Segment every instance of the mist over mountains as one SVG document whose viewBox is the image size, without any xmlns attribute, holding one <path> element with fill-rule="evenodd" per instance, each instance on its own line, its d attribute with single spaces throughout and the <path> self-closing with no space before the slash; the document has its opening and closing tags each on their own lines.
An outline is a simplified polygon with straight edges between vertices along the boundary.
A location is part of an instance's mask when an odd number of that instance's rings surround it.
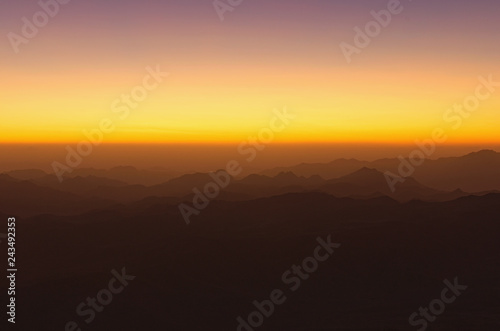
<svg viewBox="0 0 500 331">
<path fill-rule="evenodd" d="M 301 164 L 293 167 L 269 169 L 260 173 L 232 179 L 229 186 L 222 189 L 217 199 L 234 200 L 247 200 L 289 193 L 322 192 L 337 197 L 350 197 L 360 199 L 386 196 L 401 202 L 413 200 L 434 201 L 446 201 L 469 195 L 482 195 L 500 191 L 500 153 L 484 150 L 460 157 L 426 160 L 420 167 L 416 167 L 412 176 L 397 184 L 397 188 L 393 193 L 383 172 L 390 171 L 397 173 L 400 159 L 384 159 L 371 162 L 341 159 L 324 164 Z M 109 169 L 77 169 L 61 182 L 55 176 L 36 169 L 12 171 L 1 175 L 0 182 L 3 198 L 0 202 L 0 208 L 7 212 L 23 215 L 33 215 L 44 212 L 65 213 L 69 211 L 79 211 L 98 206 L 108 206 L 114 203 L 127 203 L 143 200 L 149 197 L 167 197 L 175 201 L 192 199 L 194 188 L 201 188 L 212 180 L 208 173 L 185 174 L 175 177 L 167 170 L 141 170 L 128 166 Z M 81 202 L 79 208 L 73 208 L 71 204 Z M 13 201 L 25 201 L 19 205 Z"/>
<path fill-rule="evenodd" d="M 415 168 L 415 172 L 411 175 L 414 179 L 427 186 L 442 190 L 451 190 L 460 189 L 465 191 L 474 192 L 499 189 L 500 185 L 500 171 L 498 171 L 500 164 L 500 153 L 490 150 L 483 150 L 458 157 L 450 157 L 435 159 L 428 159 L 421 165 Z M 382 172 L 389 171 L 396 173 L 401 162 L 398 158 L 391 159 L 382 159 L 370 162 L 353 159 L 340 159 L 324 164 L 302 164 L 291 167 L 284 167 L 267 170 L 261 173 L 267 175 L 274 176 L 283 171 L 291 171 L 300 176 L 306 176 L 318 175 L 326 179 L 331 179 L 346 175 L 359 169 L 365 167 L 376 169 Z"/>
</svg>

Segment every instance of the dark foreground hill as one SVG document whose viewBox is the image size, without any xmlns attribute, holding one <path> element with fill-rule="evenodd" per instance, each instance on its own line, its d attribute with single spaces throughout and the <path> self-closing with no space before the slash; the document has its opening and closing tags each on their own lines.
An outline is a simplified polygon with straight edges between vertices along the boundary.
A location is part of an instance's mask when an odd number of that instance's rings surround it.
<svg viewBox="0 0 500 331">
<path fill-rule="evenodd" d="M 153 198 L 133 205 L 115 206 L 75 216 L 40 216 L 18 220 L 18 318 L 16 326 L 21 330 L 64 330 L 67 321 L 75 321 L 84 330 L 237 330 L 237 316 L 245 319 L 256 309 L 252 302 L 269 299 L 272 290 L 281 289 L 287 298 L 256 330 L 418 330 L 407 321 L 412 313 L 441 297 L 445 279 L 466 285 L 467 289 L 430 324 L 428 330 L 500 330 L 500 226 L 499 217 L 500 195 L 491 194 L 480 197 L 466 197 L 446 202 L 419 202 L 399 203 L 387 197 L 360 200 L 334 197 L 323 193 L 296 193 L 247 201 L 214 201 L 186 226 L 175 204 L 160 198 Z M 75 312 L 78 305 L 109 286 L 112 268 L 136 276 L 121 293 L 115 295 L 89 325 Z M 282 274 L 315 253 L 318 236 L 326 241 L 329 235 L 334 243 L 341 244 L 327 260 L 319 263 L 316 271 L 307 275 L 295 292 L 282 281 Z"/>
</svg>

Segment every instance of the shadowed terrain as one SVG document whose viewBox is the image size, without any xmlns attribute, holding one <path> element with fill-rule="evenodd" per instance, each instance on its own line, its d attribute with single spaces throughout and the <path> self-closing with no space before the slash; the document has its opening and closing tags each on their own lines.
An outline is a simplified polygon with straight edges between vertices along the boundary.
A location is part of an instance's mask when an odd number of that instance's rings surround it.
<svg viewBox="0 0 500 331">
<path fill-rule="evenodd" d="M 152 185 L 128 183 L 105 171 L 95 171 L 66 178 L 62 183 L 53 175 L 34 170 L 11 172 L 0 176 L 0 217 L 17 217 L 17 257 L 22 268 L 18 275 L 18 311 L 30 318 L 18 318 L 21 330 L 64 330 L 66 323 L 73 320 L 84 330 L 216 330 L 236 330 L 239 315 L 245 320 L 256 309 L 252 302 L 266 300 L 274 289 L 282 290 L 286 298 L 257 330 L 417 330 L 408 320 L 411 314 L 440 296 L 444 281 L 457 279 L 468 288 L 428 328 L 434 330 L 498 330 L 500 305 L 500 224 L 498 220 L 500 197 L 493 179 L 489 191 L 469 193 L 455 187 L 429 186 L 410 176 L 392 192 L 382 171 L 370 167 L 374 164 L 363 164 L 351 172 L 335 178 L 305 173 L 302 167 L 274 170 L 235 179 L 187 225 L 179 210 L 179 203 L 192 203 L 194 187 L 201 188 L 213 178 L 207 173 L 187 174 Z M 108 285 L 113 270 L 123 269 L 135 277 L 88 326 L 76 310 L 78 305 Z M 284 272 L 313 254 L 318 237 L 340 244 L 333 254 L 303 279 L 295 292 L 282 279 Z M 499 171 L 495 163 L 476 163 L 478 157 L 497 157 L 489 151 L 467 155 L 455 162 L 483 168 L 484 173 L 494 174 Z M 471 175 L 456 178 L 456 183 L 465 183 Z M 448 161 L 429 160 L 433 165 Z"/>
</svg>

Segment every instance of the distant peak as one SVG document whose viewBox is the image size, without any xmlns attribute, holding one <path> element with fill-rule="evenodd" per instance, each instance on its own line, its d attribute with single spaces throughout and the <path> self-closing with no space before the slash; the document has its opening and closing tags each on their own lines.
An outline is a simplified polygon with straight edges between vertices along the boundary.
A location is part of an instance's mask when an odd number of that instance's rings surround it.
<svg viewBox="0 0 500 331">
<path fill-rule="evenodd" d="M 341 158 L 337 159 L 331 162 L 334 163 L 340 163 L 357 162 L 362 162 L 357 159 L 353 158 L 348 159 L 346 158 Z"/>
<path fill-rule="evenodd" d="M 264 178 L 270 178 L 269 176 L 257 174 L 250 174 L 244 178 L 248 178 L 251 179 Z"/>
<path fill-rule="evenodd" d="M 383 173 L 379 172 L 378 170 L 366 167 L 363 167 L 358 170 L 345 176 L 341 177 L 342 179 L 353 180 L 365 180 L 379 178 L 383 177 Z"/>
<path fill-rule="evenodd" d="M 131 170 L 135 171 L 138 169 L 132 166 L 117 166 L 115 167 L 114 167 L 110 169 L 111 171 L 116 170 Z"/>
<path fill-rule="evenodd" d="M 298 178 L 296 174 L 290 171 L 282 171 L 284 172 L 280 172 L 275 178 L 283 179 L 294 178 L 292 179 Z"/>
<path fill-rule="evenodd" d="M 482 150 L 475 152 L 470 153 L 467 155 L 471 155 L 486 154 L 497 154 L 497 152 L 491 149 L 482 149 Z"/>
<path fill-rule="evenodd" d="M 366 173 L 367 174 L 378 174 L 381 172 L 373 168 L 363 167 L 361 168 L 355 172 L 354 173 L 362 174 Z"/>
<path fill-rule="evenodd" d="M 479 151 L 470 153 L 465 156 L 468 157 L 485 157 L 496 156 L 500 153 L 497 153 L 496 151 L 488 149 L 484 149 Z"/>
</svg>

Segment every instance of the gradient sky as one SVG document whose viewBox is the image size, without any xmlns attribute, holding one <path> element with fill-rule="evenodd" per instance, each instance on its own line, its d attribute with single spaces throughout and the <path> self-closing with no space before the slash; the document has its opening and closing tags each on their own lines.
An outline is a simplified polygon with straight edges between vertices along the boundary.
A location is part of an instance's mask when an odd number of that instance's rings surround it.
<svg viewBox="0 0 500 331">
<path fill-rule="evenodd" d="M 371 19 L 370 11 L 384 9 L 389 1 L 367 0 L 246 0 L 220 22 L 210 0 L 72 0 L 26 45 L 21 45 L 19 54 L 14 53 L 6 36 L 10 32 L 20 33 L 23 16 L 30 17 L 40 9 L 36 1 L 11 0 L 0 3 L 0 77 L 0 143 L 76 142 L 85 138 L 81 131 L 95 129 L 102 118 L 112 118 L 116 125 L 116 131 L 105 136 L 105 142 L 239 142 L 267 125 L 274 109 L 285 107 L 297 114 L 297 119 L 276 138 L 281 142 L 375 142 L 408 143 L 429 137 L 434 128 L 443 126 L 449 133 L 451 143 L 499 143 L 498 126 L 500 122 L 500 89 L 464 122 L 458 131 L 442 120 L 446 110 L 474 92 L 480 75 L 492 75 L 500 81 L 499 58 L 500 4 L 498 0 L 442 1 L 418 0 L 402 1 L 405 10 L 348 65 L 339 47 L 340 42 L 353 43 L 355 26 L 363 26 Z M 139 84 L 146 73 L 145 67 L 158 65 L 171 75 L 125 120 L 121 121 L 111 110 L 112 101 Z"/>
</svg>

